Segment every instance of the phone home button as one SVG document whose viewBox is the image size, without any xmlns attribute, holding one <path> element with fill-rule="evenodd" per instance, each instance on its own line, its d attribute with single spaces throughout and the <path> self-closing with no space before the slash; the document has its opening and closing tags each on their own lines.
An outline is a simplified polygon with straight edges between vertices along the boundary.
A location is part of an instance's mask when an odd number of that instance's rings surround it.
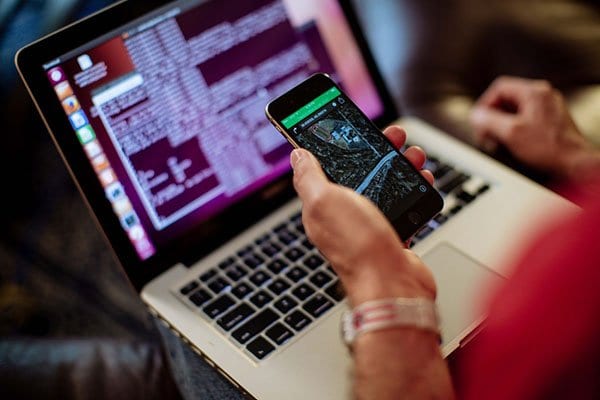
<svg viewBox="0 0 600 400">
<path fill-rule="evenodd" d="M 412 224 L 416 225 L 420 224 L 422 220 L 422 216 L 417 212 L 410 212 L 408 215 L 408 219 Z"/>
</svg>

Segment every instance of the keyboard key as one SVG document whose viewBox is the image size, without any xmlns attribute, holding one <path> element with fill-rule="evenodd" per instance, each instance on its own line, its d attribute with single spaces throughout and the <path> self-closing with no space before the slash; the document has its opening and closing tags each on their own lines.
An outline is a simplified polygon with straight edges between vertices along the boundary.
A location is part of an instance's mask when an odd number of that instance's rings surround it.
<svg viewBox="0 0 600 400">
<path fill-rule="evenodd" d="M 261 257 L 253 253 L 245 258 L 244 262 L 249 268 L 253 269 L 257 267 L 263 263 L 264 259 Z"/>
<path fill-rule="evenodd" d="M 232 257 L 228 257 L 228 258 L 224 260 L 218 264 L 218 267 L 223 270 L 232 265 L 235 261 L 236 260 Z"/>
<path fill-rule="evenodd" d="M 333 279 L 330 276 L 324 272 L 320 271 L 318 271 L 309 278 L 309 279 L 313 284 L 319 288 L 323 287 Z"/>
<path fill-rule="evenodd" d="M 302 226 L 302 215 L 300 214 L 298 214 L 296 215 L 290 219 L 291 224 L 297 229 Z"/>
<path fill-rule="evenodd" d="M 437 165 L 439 165 L 440 162 L 438 158 L 434 156 L 428 155 L 427 161 L 433 163 Z"/>
<path fill-rule="evenodd" d="M 218 294 L 230 286 L 228 282 L 223 278 L 221 277 L 217 277 L 208 285 L 211 290 L 216 294 Z"/>
<path fill-rule="evenodd" d="M 304 328 L 311 323 L 311 319 L 307 315 L 297 309 L 285 318 L 285 322 L 295 330 L 300 331 Z"/>
<path fill-rule="evenodd" d="M 429 226 L 425 226 L 422 228 L 416 233 L 415 237 L 420 240 L 424 238 L 430 234 L 434 230 Z"/>
<path fill-rule="evenodd" d="M 242 303 L 217 320 L 217 324 L 227 331 L 231 330 L 234 327 L 246 319 L 255 312 L 252 307 L 245 303 Z"/>
<path fill-rule="evenodd" d="M 262 252 L 268 256 L 271 257 L 275 255 L 281 251 L 281 247 L 273 243 L 267 243 L 261 247 Z"/>
<path fill-rule="evenodd" d="M 242 258 L 243 258 L 253 253 L 253 247 L 250 245 L 248 245 L 238 251 L 237 250 L 237 255 Z"/>
<path fill-rule="evenodd" d="M 261 360 L 274 350 L 276 350 L 274 346 L 261 336 L 256 339 L 247 345 L 247 350 L 251 353 L 257 358 Z"/>
<path fill-rule="evenodd" d="M 300 222 L 299 224 L 295 225 L 296 230 L 301 233 L 304 234 L 305 234 L 305 229 L 302 223 Z"/>
<path fill-rule="evenodd" d="M 279 318 L 276 312 L 268 308 L 256 315 L 246 322 L 232 333 L 232 335 L 239 343 L 244 344 L 249 340 L 267 328 Z"/>
<path fill-rule="evenodd" d="M 423 167 L 423 168 L 433 171 L 437 170 L 440 166 L 440 162 L 437 158 L 428 156 L 428 157 L 424 166 Z"/>
<path fill-rule="evenodd" d="M 266 331 L 266 336 L 278 345 L 282 345 L 291 338 L 294 336 L 293 332 L 282 324 L 281 323 L 277 323 Z"/>
<path fill-rule="evenodd" d="M 434 217 L 434 221 L 441 225 L 442 224 L 444 224 L 448 219 L 448 217 L 446 215 L 442 214 L 438 214 L 438 215 Z"/>
<path fill-rule="evenodd" d="M 294 247 L 285 252 L 285 256 L 290 260 L 293 262 L 296 261 L 302 257 L 305 253 L 305 252 L 298 247 Z"/>
<path fill-rule="evenodd" d="M 275 259 L 267 265 L 268 269 L 275 274 L 277 274 L 283 270 L 283 269 L 287 268 L 288 264 L 287 262 L 281 259 Z"/>
<path fill-rule="evenodd" d="M 307 272 L 303 269 L 297 266 L 293 268 L 285 275 L 294 282 L 297 282 L 303 278 L 307 275 Z"/>
<path fill-rule="evenodd" d="M 269 285 L 268 284 L 268 289 L 276 295 L 276 296 L 279 295 L 289 288 L 290 286 L 288 283 L 281 279 L 277 279 Z"/>
<path fill-rule="evenodd" d="M 473 201 L 473 200 L 477 197 L 473 195 L 462 190 L 456 194 L 456 197 L 461 200 L 465 203 L 467 203 L 467 204 Z"/>
<path fill-rule="evenodd" d="M 232 289 L 231 293 L 235 295 L 237 298 L 242 299 L 252 292 L 253 290 L 250 285 L 244 282 L 242 282 L 236 286 Z"/>
<path fill-rule="evenodd" d="M 337 274 L 331 265 L 329 265 L 328 264 L 327 269 L 331 274 L 332 275 L 336 277 L 337 277 Z"/>
<path fill-rule="evenodd" d="M 301 301 L 305 300 L 306 299 L 316 291 L 306 284 L 303 283 L 296 287 L 296 288 L 292 290 L 292 294 Z"/>
<path fill-rule="evenodd" d="M 314 244 L 311 243 L 307 237 L 306 239 L 302 240 L 302 244 L 306 249 L 311 250 L 315 248 Z"/>
<path fill-rule="evenodd" d="M 283 297 L 274 303 L 274 305 L 281 313 L 285 314 L 296 306 L 298 303 L 293 299 L 289 296 L 283 296 Z"/>
<path fill-rule="evenodd" d="M 457 213 L 462 210 L 463 206 L 461 205 L 456 205 L 450 209 L 448 213 L 451 215 L 455 215 Z"/>
<path fill-rule="evenodd" d="M 183 295 L 187 295 L 188 294 L 194 290 L 199 286 L 197 282 L 196 281 L 192 281 L 180 289 L 180 293 Z"/>
<path fill-rule="evenodd" d="M 259 245 L 263 245 L 262 244 L 270 241 L 271 239 L 271 237 L 269 233 L 267 233 L 257 239 L 256 239 L 255 243 Z"/>
<path fill-rule="evenodd" d="M 231 267 L 226 271 L 226 275 L 234 282 L 238 281 L 239 280 L 244 277 L 247 273 L 247 271 L 242 267 L 238 265 L 236 265 Z"/>
<path fill-rule="evenodd" d="M 314 270 L 323 264 L 324 262 L 323 258 L 318 255 L 314 254 L 303 260 L 303 264 L 309 268 L 309 269 Z"/>
<path fill-rule="evenodd" d="M 258 287 L 262 285 L 271 278 L 271 276 L 268 272 L 261 270 L 255 272 L 252 276 L 248 279 Z"/>
<path fill-rule="evenodd" d="M 458 173 L 457 175 L 453 177 L 448 181 L 441 186 L 439 187 L 439 191 L 446 193 L 449 193 L 457 187 L 461 185 L 465 182 L 470 178 L 469 176 L 463 173 Z"/>
<path fill-rule="evenodd" d="M 325 293 L 327 294 L 333 299 L 338 302 L 344 299 L 345 297 L 345 293 L 342 286 L 337 279 L 336 281 L 325 289 Z"/>
<path fill-rule="evenodd" d="M 484 184 L 484 185 L 480 187 L 477 191 L 477 195 L 480 195 L 487 191 L 490 187 L 488 184 Z"/>
<path fill-rule="evenodd" d="M 280 232 L 279 232 L 277 236 L 280 241 L 286 245 L 288 245 L 295 241 L 297 239 L 297 235 L 296 235 L 291 232 L 286 228 L 286 229 Z"/>
<path fill-rule="evenodd" d="M 203 282 L 207 282 L 215 276 L 217 275 L 217 270 L 213 268 L 200 275 L 199 279 Z"/>
<path fill-rule="evenodd" d="M 314 296 L 303 305 L 303 309 L 309 313 L 309 314 L 315 318 L 317 318 L 324 314 L 326 311 L 333 307 L 334 303 L 330 300 L 323 294 L 318 293 Z"/>
<path fill-rule="evenodd" d="M 278 225 L 274 228 L 273 229 L 274 232 L 278 234 L 282 232 L 287 230 L 287 222 L 284 222 Z"/>
<path fill-rule="evenodd" d="M 445 175 L 449 172 L 453 170 L 452 167 L 449 166 L 440 162 L 437 169 L 436 170 L 432 172 L 435 178 L 435 179 L 439 179 Z"/>
<path fill-rule="evenodd" d="M 250 301 L 259 308 L 261 308 L 273 300 L 273 297 L 266 292 L 264 291 L 260 291 L 251 297 L 250 296 Z"/>
<path fill-rule="evenodd" d="M 212 294 L 211 296 L 207 291 L 203 289 L 200 289 L 192 294 L 189 298 L 189 300 L 193 302 L 196 306 L 200 307 L 201 306 L 212 298 Z"/>
<path fill-rule="evenodd" d="M 303 213 L 299 212 L 290 217 L 290 221 L 295 224 L 301 223 L 302 221 L 302 214 Z"/>
<path fill-rule="evenodd" d="M 215 300 L 211 303 L 204 307 L 203 311 L 211 318 L 214 318 L 226 311 L 235 304 L 234 300 L 230 296 L 225 294 Z"/>
</svg>

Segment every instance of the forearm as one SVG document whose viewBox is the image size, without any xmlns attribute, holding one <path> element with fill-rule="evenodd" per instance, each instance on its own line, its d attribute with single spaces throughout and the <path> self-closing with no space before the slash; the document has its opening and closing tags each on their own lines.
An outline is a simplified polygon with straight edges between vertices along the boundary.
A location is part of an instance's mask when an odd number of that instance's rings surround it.
<svg viewBox="0 0 600 400">
<path fill-rule="evenodd" d="M 564 171 L 565 176 L 569 181 L 578 182 L 583 182 L 588 181 L 591 179 L 596 179 L 600 174 L 600 150 L 599 150 L 589 145 L 584 148 L 571 155 L 567 155 L 568 159 L 564 161 L 565 166 Z"/>
<path fill-rule="evenodd" d="M 454 394 L 447 365 L 441 355 L 437 336 L 421 329 L 400 327 L 367 333 L 357 338 L 354 344 L 353 351 L 355 366 L 354 392 L 357 399 L 361 400 L 370 399 L 384 400 L 389 399 L 454 399 Z"/>
</svg>

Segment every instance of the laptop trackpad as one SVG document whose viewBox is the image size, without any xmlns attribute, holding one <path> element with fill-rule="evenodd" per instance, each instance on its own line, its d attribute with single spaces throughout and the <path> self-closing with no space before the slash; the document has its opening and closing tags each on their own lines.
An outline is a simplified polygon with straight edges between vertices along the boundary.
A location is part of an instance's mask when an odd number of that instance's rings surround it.
<svg viewBox="0 0 600 400">
<path fill-rule="evenodd" d="M 468 328 L 481 318 L 482 298 L 488 287 L 495 287 L 505 279 L 500 275 L 446 243 L 441 243 L 425 254 L 422 259 L 427 266 L 432 270 L 437 286 L 437 303 L 441 320 L 443 346 L 458 338 Z"/>
</svg>

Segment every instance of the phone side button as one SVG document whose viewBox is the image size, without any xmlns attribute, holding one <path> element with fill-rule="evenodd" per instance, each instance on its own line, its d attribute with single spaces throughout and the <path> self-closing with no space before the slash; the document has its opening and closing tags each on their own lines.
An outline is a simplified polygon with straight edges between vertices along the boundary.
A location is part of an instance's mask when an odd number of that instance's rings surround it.
<svg viewBox="0 0 600 400">
<path fill-rule="evenodd" d="M 417 212 L 410 212 L 408 215 L 408 219 L 412 224 L 416 225 L 420 224 L 422 220 L 422 215 Z"/>
</svg>

